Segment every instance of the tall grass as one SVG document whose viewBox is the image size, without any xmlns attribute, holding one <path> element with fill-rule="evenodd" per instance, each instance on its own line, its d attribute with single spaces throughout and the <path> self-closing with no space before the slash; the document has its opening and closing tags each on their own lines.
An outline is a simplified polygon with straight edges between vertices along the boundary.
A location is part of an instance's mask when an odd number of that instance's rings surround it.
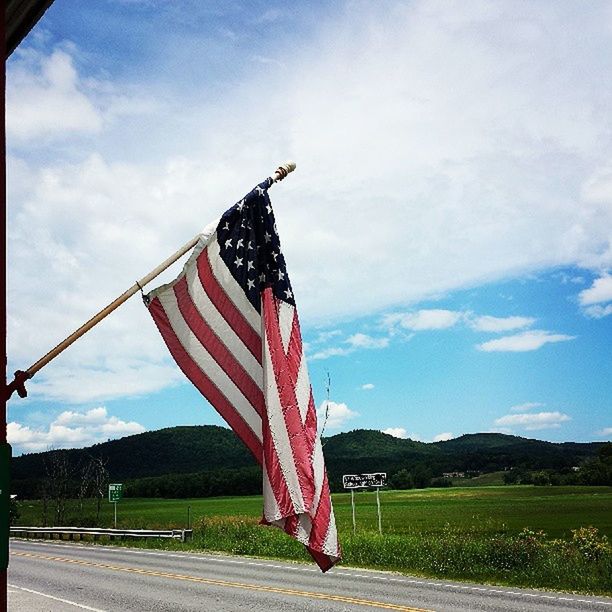
<svg viewBox="0 0 612 612">
<path fill-rule="evenodd" d="M 478 530 L 462 530 L 448 526 L 441 532 L 433 533 L 380 535 L 375 532 L 342 535 L 343 562 L 348 565 L 390 570 L 423 575 L 464 580 L 612 595 L 612 548 L 605 536 L 600 536 L 596 528 L 582 528 L 574 530 L 572 540 L 548 540 L 544 532 L 536 532 L 526 529 L 518 533 L 499 533 L 493 536 Z M 192 547 L 238 554 L 301 560 L 308 558 L 302 546 L 274 528 L 263 529 L 253 517 L 244 516 L 202 517 L 195 526 Z"/>
</svg>

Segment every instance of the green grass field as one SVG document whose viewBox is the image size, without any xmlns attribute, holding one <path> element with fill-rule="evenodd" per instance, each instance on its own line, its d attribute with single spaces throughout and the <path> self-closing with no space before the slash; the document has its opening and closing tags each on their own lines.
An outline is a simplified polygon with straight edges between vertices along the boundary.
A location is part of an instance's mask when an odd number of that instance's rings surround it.
<svg viewBox="0 0 612 612">
<path fill-rule="evenodd" d="M 508 486 L 480 487 L 397 491 L 382 491 L 380 495 L 384 533 L 392 534 L 437 533 L 450 526 L 459 529 L 472 529 L 481 533 L 518 532 L 525 527 L 545 531 L 550 538 L 570 538 L 571 530 L 584 526 L 593 526 L 612 539 L 612 487 L 558 487 Z M 262 500 L 260 496 L 191 499 L 135 499 L 125 498 L 118 504 L 118 524 L 131 527 L 153 528 L 186 526 L 189 505 L 192 524 L 200 517 L 243 515 L 260 518 L 262 510 Z M 359 492 L 355 494 L 357 531 L 377 531 L 377 521 L 375 493 Z M 339 532 L 344 533 L 352 530 L 350 493 L 333 494 L 333 499 Z M 20 524 L 41 525 L 41 502 L 25 500 L 20 505 Z M 104 500 L 100 522 L 104 526 L 112 526 L 114 505 Z M 77 519 L 76 503 L 72 503 L 67 512 L 67 519 Z M 86 514 L 93 515 L 93 504 L 88 502 Z"/>
<path fill-rule="evenodd" d="M 478 486 L 480 487 L 381 492 L 383 536 L 378 535 L 375 493 L 361 492 L 355 494 L 357 533 L 353 536 L 350 494 L 337 494 L 333 497 L 344 562 L 349 565 L 393 570 L 420 575 L 588 593 L 612 594 L 612 548 L 606 537 L 612 536 L 612 487 Z M 307 560 L 303 547 L 277 529 L 257 525 L 262 509 L 261 496 L 185 500 L 147 499 L 124 499 L 118 503 L 118 527 L 135 528 L 186 527 L 189 506 L 194 539 L 186 544 L 165 541 L 131 542 L 128 545 L 228 552 L 238 554 L 301 560 Z M 23 501 L 19 507 L 21 525 L 41 525 L 41 502 Z M 113 526 L 113 504 L 104 501 L 100 526 Z M 66 514 L 66 523 L 79 524 L 76 502 L 71 502 Z M 91 517 L 92 505 L 83 512 Z"/>
<path fill-rule="evenodd" d="M 487 486 L 505 485 L 503 479 L 505 472 L 503 471 L 497 471 L 483 474 L 470 478 L 453 478 L 451 479 L 453 487 L 464 487 Z"/>
<path fill-rule="evenodd" d="M 572 529 L 590 525 L 595 526 L 603 534 L 612 536 L 612 487 L 548 487 L 514 486 L 482 487 L 471 487 L 383 492 L 381 499 L 384 532 L 393 533 L 438 533 L 448 527 L 465 530 L 475 530 L 481 533 L 517 532 L 526 527 L 536 530 L 544 530 L 550 538 L 570 538 Z M 362 493 L 356 496 L 357 527 L 374 531 L 377 527 L 375 494 L 371 493 Z M 350 495 L 342 494 L 334 497 L 339 530 L 346 531 L 351 525 Z"/>
</svg>

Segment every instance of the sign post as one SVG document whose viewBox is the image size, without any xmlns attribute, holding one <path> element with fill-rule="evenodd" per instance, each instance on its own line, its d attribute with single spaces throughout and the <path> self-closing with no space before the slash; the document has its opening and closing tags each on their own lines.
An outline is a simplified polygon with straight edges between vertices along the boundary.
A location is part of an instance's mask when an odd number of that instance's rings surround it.
<svg viewBox="0 0 612 612">
<path fill-rule="evenodd" d="M 352 511 L 353 534 L 354 536 L 356 533 L 356 523 L 355 508 L 354 493 L 354 489 L 351 489 L 351 493 Z"/>
<path fill-rule="evenodd" d="M 108 501 L 114 503 L 114 524 L 115 530 L 117 527 L 117 503 L 123 496 L 123 484 L 119 483 L 113 483 L 109 484 L 108 495 Z"/>
<path fill-rule="evenodd" d="M 353 534 L 357 533 L 356 532 L 355 505 L 354 498 L 354 490 L 360 488 L 365 488 L 374 487 L 376 490 L 377 509 L 379 534 L 382 535 L 382 529 L 381 510 L 379 494 L 379 488 L 386 485 L 386 473 L 371 473 L 373 474 L 343 475 L 343 488 L 351 490 L 352 513 L 353 527 Z"/>
</svg>

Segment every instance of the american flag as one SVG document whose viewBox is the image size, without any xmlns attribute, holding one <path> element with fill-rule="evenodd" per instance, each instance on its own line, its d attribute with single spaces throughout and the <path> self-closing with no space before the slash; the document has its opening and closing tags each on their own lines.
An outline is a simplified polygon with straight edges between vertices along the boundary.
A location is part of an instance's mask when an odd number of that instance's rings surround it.
<svg viewBox="0 0 612 612">
<path fill-rule="evenodd" d="M 268 178 L 205 229 L 191 256 L 176 280 L 149 293 L 144 300 L 162 336 L 179 367 L 226 421 L 250 450 L 263 468 L 263 523 L 277 526 L 304 544 L 322 570 L 327 571 L 340 557 L 335 521 L 320 439 L 317 433 L 316 410 L 309 379 L 295 303 L 268 193 L 273 180 Z"/>
</svg>

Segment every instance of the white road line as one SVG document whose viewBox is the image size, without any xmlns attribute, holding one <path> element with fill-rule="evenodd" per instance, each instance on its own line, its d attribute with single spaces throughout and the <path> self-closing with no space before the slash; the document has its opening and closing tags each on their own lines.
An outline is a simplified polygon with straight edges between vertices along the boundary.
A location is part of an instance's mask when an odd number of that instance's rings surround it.
<svg viewBox="0 0 612 612">
<path fill-rule="evenodd" d="M 27 588 L 9 584 L 8 586 L 11 588 L 16 589 L 40 596 L 57 601 L 62 603 L 71 605 L 81 609 L 88 610 L 94 612 L 105 612 L 105 611 L 85 605 L 81 604 L 68 600 L 60 598 L 47 594 Z"/>
<path fill-rule="evenodd" d="M 612 606 L 612 601 L 606 601 L 595 599 L 583 599 L 526 592 L 522 592 L 475 586 L 446 583 L 378 575 L 374 573 L 362 574 L 338 568 L 334 568 L 328 572 L 326 576 L 361 578 L 426 586 L 456 590 L 465 590 L 488 593 L 519 596 L 558 601 L 569 601 L 575 603 L 584 603 L 593 605 Z M 275 569 L 314 573 L 319 573 L 319 569 L 293 565 L 280 565 L 258 561 L 249 561 L 242 559 L 233 559 L 222 556 L 206 556 L 196 553 L 198 559 L 220 563 L 264 567 Z M 131 549 L 120 547 L 104 546 L 104 550 L 115 552 L 124 552 L 138 555 L 155 556 L 174 558 L 193 559 L 195 554 L 180 554 L 165 552 Z M 65 547 L 91 550 L 91 547 L 72 544 L 53 544 L 45 542 L 28 541 L 27 543 L 45 546 Z"/>
</svg>

